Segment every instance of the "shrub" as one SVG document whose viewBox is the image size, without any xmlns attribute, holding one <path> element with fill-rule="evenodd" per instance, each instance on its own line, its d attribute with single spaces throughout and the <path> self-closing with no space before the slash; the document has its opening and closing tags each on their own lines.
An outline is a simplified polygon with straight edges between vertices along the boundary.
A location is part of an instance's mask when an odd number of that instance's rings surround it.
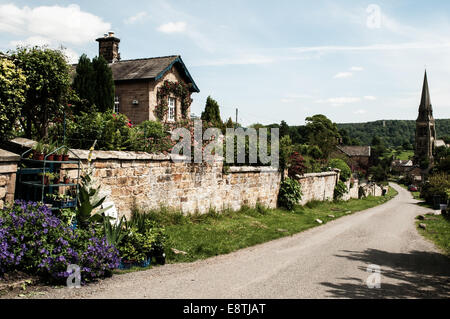
<svg viewBox="0 0 450 319">
<path fill-rule="evenodd" d="M 346 193 L 348 192 L 348 189 L 344 182 L 340 181 L 339 180 L 336 186 L 335 185 L 334 195 L 334 199 L 337 200 L 341 200 Z"/>
<path fill-rule="evenodd" d="M 351 174 L 351 170 L 347 163 L 341 159 L 331 159 L 328 165 L 332 168 L 336 168 L 341 170 L 340 175 L 340 180 L 344 182 L 345 182 L 350 178 Z"/>
<path fill-rule="evenodd" d="M 104 238 L 99 238 L 93 230 L 78 230 L 74 231 L 64 222 L 54 215 L 47 206 L 32 202 L 16 201 L 12 207 L 3 209 L 0 213 L 0 274 L 13 270 L 19 270 L 32 274 L 36 274 L 46 280 L 62 282 L 70 275 L 67 271 L 68 265 L 73 264 L 79 265 L 81 269 L 82 280 L 86 281 L 111 274 L 112 269 L 117 268 L 119 263 L 118 252 L 116 248 L 108 244 Z"/>
<path fill-rule="evenodd" d="M 438 173 L 430 176 L 429 181 L 425 183 L 422 187 L 421 192 L 421 197 L 425 199 L 428 204 L 433 204 L 433 196 L 437 195 L 441 197 L 441 203 L 446 203 L 448 199 L 448 193 L 450 189 L 450 178 L 449 174 L 445 173 Z"/>
<path fill-rule="evenodd" d="M 279 205 L 286 208 L 286 209 L 291 210 L 299 203 L 302 197 L 301 187 L 300 183 L 296 180 L 288 178 L 282 182 L 280 187 L 279 198 Z"/>
<path fill-rule="evenodd" d="M 306 170 L 305 161 L 304 159 L 299 153 L 295 152 L 291 155 L 289 160 L 290 164 L 288 172 L 289 177 L 295 179 L 297 175 L 302 176 L 305 172 Z"/>
</svg>

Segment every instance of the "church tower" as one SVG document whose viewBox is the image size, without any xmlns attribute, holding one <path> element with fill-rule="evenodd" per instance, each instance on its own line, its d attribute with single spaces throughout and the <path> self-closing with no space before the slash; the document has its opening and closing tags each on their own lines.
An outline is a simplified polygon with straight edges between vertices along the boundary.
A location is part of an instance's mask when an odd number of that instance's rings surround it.
<svg viewBox="0 0 450 319">
<path fill-rule="evenodd" d="M 427 160 L 431 166 L 433 164 L 433 158 L 434 148 L 436 137 L 435 120 L 433 116 L 433 111 L 430 96 L 427 78 L 427 74 L 425 70 L 425 74 L 423 87 L 420 107 L 419 108 L 419 115 L 416 124 L 415 154 L 415 164 L 420 164 Z"/>
</svg>

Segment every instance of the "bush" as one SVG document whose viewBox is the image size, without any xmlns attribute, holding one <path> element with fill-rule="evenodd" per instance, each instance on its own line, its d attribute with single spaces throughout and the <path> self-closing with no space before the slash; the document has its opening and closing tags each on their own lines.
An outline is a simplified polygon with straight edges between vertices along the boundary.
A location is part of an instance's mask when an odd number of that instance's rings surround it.
<svg viewBox="0 0 450 319">
<path fill-rule="evenodd" d="M 40 275 L 43 279 L 63 283 L 70 274 L 66 271 L 69 264 L 80 265 L 83 282 L 97 278 L 110 275 L 112 270 L 118 267 L 119 259 L 117 249 L 107 243 L 104 238 L 99 238 L 93 230 L 78 230 L 74 231 L 64 222 L 54 215 L 47 206 L 32 202 L 16 201 L 12 207 L 3 209 L 0 213 L 0 275 L 11 270 L 19 270 L 27 273 Z"/>
<path fill-rule="evenodd" d="M 334 199 L 337 200 L 341 200 L 345 194 L 349 191 L 347 187 L 344 182 L 340 181 L 339 180 L 335 188 L 334 193 Z"/>
<path fill-rule="evenodd" d="M 291 210 L 301 201 L 302 196 L 301 187 L 300 183 L 296 180 L 288 178 L 282 182 L 280 187 L 279 198 L 279 205 L 286 208 L 286 209 Z"/>
<path fill-rule="evenodd" d="M 429 180 L 422 186 L 421 193 L 421 197 L 425 199 L 426 203 L 433 204 L 433 197 L 436 195 L 440 196 L 441 200 L 441 203 L 446 203 L 448 199 L 448 193 L 450 190 L 450 176 L 446 173 L 433 174 L 435 175 L 430 176 Z"/>
<path fill-rule="evenodd" d="M 302 176 L 305 172 L 306 170 L 305 161 L 304 159 L 299 153 L 295 152 L 290 156 L 289 161 L 290 165 L 289 167 L 288 174 L 290 178 L 294 178 L 295 179 L 297 175 Z"/>
<path fill-rule="evenodd" d="M 340 176 L 340 180 L 343 182 L 345 182 L 350 178 L 351 174 L 351 170 L 347 163 L 341 159 L 331 159 L 328 165 L 332 168 L 336 168 L 341 170 Z"/>
</svg>

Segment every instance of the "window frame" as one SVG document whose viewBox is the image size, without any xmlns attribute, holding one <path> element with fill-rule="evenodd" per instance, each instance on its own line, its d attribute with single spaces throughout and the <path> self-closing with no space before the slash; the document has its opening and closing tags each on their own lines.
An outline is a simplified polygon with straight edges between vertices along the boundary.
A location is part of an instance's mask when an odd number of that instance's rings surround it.
<svg viewBox="0 0 450 319">
<path fill-rule="evenodd" d="M 120 98 L 119 96 L 115 96 L 114 100 L 113 113 L 120 113 Z"/>
<path fill-rule="evenodd" d="M 172 97 L 168 97 L 168 106 L 167 121 L 170 122 L 175 122 L 176 120 L 176 99 Z M 173 105 L 171 105 L 171 102 L 173 102 Z M 171 111 L 172 109 L 173 113 L 172 115 Z"/>
</svg>

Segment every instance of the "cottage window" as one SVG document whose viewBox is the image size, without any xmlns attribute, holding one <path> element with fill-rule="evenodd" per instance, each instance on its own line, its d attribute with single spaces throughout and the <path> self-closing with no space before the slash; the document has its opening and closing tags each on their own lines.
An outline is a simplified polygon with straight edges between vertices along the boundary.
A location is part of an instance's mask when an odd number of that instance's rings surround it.
<svg viewBox="0 0 450 319">
<path fill-rule="evenodd" d="M 173 122 L 175 121 L 176 107 L 176 100 L 173 98 L 169 97 L 168 104 L 168 121 Z"/>
<path fill-rule="evenodd" d="M 119 113 L 120 103 L 119 98 L 120 97 L 116 96 L 114 102 L 114 110 L 113 108 L 114 113 Z"/>
</svg>

